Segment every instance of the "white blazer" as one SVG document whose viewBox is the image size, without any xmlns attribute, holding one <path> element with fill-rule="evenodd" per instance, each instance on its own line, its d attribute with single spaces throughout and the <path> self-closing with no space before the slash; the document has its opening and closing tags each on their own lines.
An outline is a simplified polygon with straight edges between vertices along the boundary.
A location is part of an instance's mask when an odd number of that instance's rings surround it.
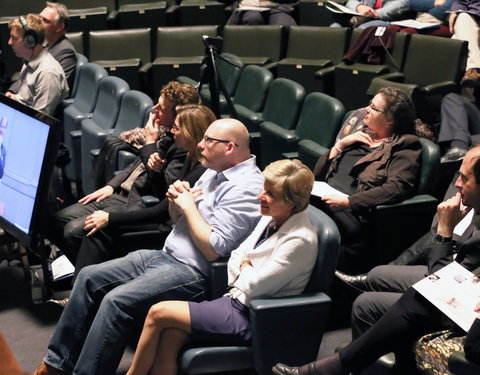
<svg viewBox="0 0 480 375">
<path fill-rule="evenodd" d="M 271 222 L 273 218 L 263 216 L 252 233 L 231 255 L 228 265 L 228 285 L 234 287 L 226 294 L 246 305 L 254 298 L 276 297 L 298 295 L 303 291 L 309 280 L 311 273 L 316 262 L 318 249 L 316 232 L 309 220 L 307 212 L 305 210 L 291 216 L 279 229 L 258 247 L 254 247 L 266 228 Z M 252 265 L 245 267 L 240 273 L 240 265 L 245 257 L 249 259 Z"/>
</svg>

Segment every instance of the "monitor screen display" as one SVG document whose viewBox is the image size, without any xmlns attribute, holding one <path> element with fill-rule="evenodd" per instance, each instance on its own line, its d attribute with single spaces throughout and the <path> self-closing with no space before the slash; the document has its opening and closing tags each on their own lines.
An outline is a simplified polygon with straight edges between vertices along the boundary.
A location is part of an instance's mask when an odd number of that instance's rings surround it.
<svg viewBox="0 0 480 375">
<path fill-rule="evenodd" d="M 58 121 L 44 114 L 34 110 L 4 96 L 0 96 L 0 226 L 27 246 L 31 245 L 32 237 L 38 233 L 40 219 L 46 220 L 46 217 L 41 217 L 45 210 L 49 184 L 58 146 Z"/>
</svg>

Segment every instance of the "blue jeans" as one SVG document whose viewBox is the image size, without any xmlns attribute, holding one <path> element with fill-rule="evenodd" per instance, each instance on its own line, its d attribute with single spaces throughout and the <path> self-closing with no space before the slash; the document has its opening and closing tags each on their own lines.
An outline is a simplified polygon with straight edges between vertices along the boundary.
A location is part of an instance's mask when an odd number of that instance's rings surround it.
<svg viewBox="0 0 480 375">
<path fill-rule="evenodd" d="M 122 258 L 86 267 L 80 272 L 72 290 L 69 302 L 64 311 L 49 344 L 45 362 L 58 369 L 77 375 L 114 374 L 123 354 L 126 344 L 135 337 L 136 328 L 141 328 L 149 308 L 157 302 L 167 300 L 202 300 L 205 293 L 205 277 L 194 269 L 178 261 L 166 252 L 158 250 L 138 250 Z"/>
</svg>

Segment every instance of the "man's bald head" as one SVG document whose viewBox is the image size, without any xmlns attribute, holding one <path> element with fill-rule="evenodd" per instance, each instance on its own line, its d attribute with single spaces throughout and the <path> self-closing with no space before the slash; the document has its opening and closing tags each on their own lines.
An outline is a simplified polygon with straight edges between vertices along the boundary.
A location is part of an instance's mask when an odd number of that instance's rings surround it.
<svg viewBox="0 0 480 375">
<path fill-rule="evenodd" d="M 459 171 L 459 176 L 455 184 L 456 188 L 458 188 L 464 205 L 474 208 L 475 212 L 480 213 L 480 146 L 471 149 L 465 156 Z"/>
<path fill-rule="evenodd" d="M 204 139 L 198 146 L 204 159 L 203 165 L 219 172 L 232 167 L 250 158 L 249 139 L 249 133 L 244 124 L 235 119 L 228 118 L 214 121 L 209 127 L 205 133 Z"/>
</svg>

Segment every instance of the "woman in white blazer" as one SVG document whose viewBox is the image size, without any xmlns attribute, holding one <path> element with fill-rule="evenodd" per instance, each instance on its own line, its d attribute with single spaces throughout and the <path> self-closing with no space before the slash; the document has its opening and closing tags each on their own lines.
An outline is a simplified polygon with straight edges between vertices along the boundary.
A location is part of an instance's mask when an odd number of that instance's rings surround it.
<svg viewBox="0 0 480 375">
<path fill-rule="evenodd" d="M 260 211 L 263 216 L 252 233 L 232 254 L 228 264 L 228 284 L 231 288 L 224 296 L 216 300 L 199 302 L 171 301 L 161 302 L 152 306 L 148 313 L 132 364 L 126 375 L 137 375 L 176 374 L 177 366 L 177 355 L 182 346 L 192 339 L 224 344 L 241 345 L 248 344 L 251 339 L 248 305 L 252 298 L 289 296 L 301 294 L 308 282 L 317 257 L 317 235 L 309 220 L 306 210 L 314 179 L 312 172 L 298 160 L 281 160 L 269 164 L 264 171 L 264 189 L 259 196 L 260 204 Z"/>
</svg>

